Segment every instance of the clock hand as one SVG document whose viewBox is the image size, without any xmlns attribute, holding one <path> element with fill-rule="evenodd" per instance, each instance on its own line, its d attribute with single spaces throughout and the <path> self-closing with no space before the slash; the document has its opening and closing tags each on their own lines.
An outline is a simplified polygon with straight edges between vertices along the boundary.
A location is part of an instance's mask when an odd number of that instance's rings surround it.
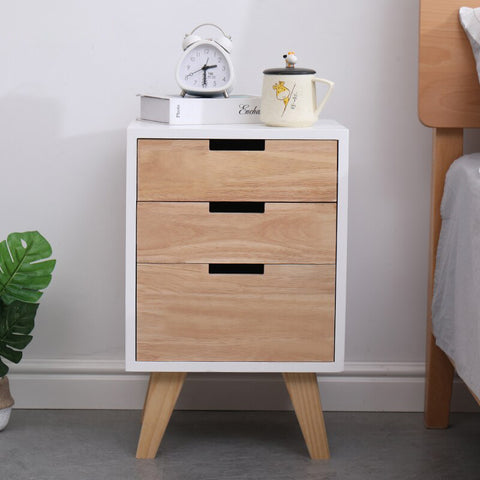
<svg viewBox="0 0 480 480">
<path fill-rule="evenodd" d="M 204 67 L 201 68 L 195 71 L 191 72 L 190 73 L 186 75 L 186 79 L 187 78 L 195 74 L 196 73 L 200 72 L 200 71 L 204 70 Z"/>
<path fill-rule="evenodd" d="M 206 73 L 208 69 L 217 68 L 218 65 L 208 65 L 209 58 L 208 57 L 206 62 L 201 68 L 187 74 L 185 78 L 188 78 L 197 73 L 201 71 L 203 71 L 203 76 L 202 85 L 205 86 L 207 85 Z"/>
<path fill-rule="evenodd" d="M 204 66 L 197 70 L 189 73 L 189 74 L 186 75 L 186 78 L 188 78 L 196 73 L 201 72 L 199 71 L 204 71 L 208 69 L 215 68 L 217 67 L 217 65 L 213 65 L 209 66 L 206 64 Z"/>
</svg>

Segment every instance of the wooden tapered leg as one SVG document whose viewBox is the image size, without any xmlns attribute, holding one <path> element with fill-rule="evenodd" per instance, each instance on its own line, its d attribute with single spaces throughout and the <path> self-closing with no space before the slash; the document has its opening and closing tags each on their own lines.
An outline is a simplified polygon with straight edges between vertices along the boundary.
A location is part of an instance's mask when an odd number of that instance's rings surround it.
<svg viewBox="0 0 480 480">
<path fill-rule="evenodd" d="M 143 419 L 136 457 L 140 459 L 155 458 L 160 444 L 177 400 L 185 379 L 186 373 L 169 372 L 151 373 L 143 414 Z"/>
<path fill-rule="evenodd" d="M 152 382 L 152 374 L 150 374 L 149 379 L 147 390 L 147 392 L 145 396 L 144 404 L 142 412 L 141 420 L 143 421 L 145 413 L 146 406 L 148 402 L 149 392 L 150 394 L 150 389 Z"/>
<path fill-rule="evenodd" d="M 425 392 L 425 402 L 424 423 L 427 428 L 447 428 L 449 423 L 449 415 L 453 381 L 454 369 L 452 364 L 444 352 L 436 345 L 434 336 L 428 332 L 427 345 L 426 377 Z"/>
<path fill-rule="evenodd" d="M 323 414 L 318 387 L 316 373 L 283 373 L 283 377 L 293 405 L 309 454 L 312 459 L 326 459 L 330 458 L 328 443 Z"/>
<path fill-rule="evenodd" d="M 430 259 L 427 319 L 426 371 L 425 386 L 425 403 L 424 420 L 426 428 L 446 428 L 448 424 L 454 369 L 450 361 L 443 351 L 436 345 L 434 336 L 432 332 L 432 318 L 431 305 L 433 294 L 434 276 L 438 241 L 441 228 L 441 220 L 440 209 L 443 193 L 446 174 L 452 162 L 463 154 L 463 129 L 442 128 L 433 130 L 433 155 L 431 193 L 430 236 Z"/>
</svg>

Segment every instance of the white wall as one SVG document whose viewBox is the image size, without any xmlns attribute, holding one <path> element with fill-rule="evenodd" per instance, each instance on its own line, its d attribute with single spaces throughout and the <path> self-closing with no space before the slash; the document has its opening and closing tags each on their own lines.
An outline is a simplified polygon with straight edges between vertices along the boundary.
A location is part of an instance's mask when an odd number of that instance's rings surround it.
<svg viewBox="0 0 480 480">
<path fill-rule="evenodd" d="M 34 340 L 25 352 L 25 362 L 11 370 L 12 383 L 17 385 L 17 404 L 25 406 L 54 405 L 49 392 L 34 380 L 50 379 L 49 389 L 62 384 L 62 378 L 102 381 L 102 374 L 136 388 L 134 399 L 118 406 L 141 406 L 145 377 L 122 376 L 124 325 L 123 317 L 125 141 L 125 127 L 137 115 L 138 92 L 176 93 L 174 71 L 184 34 L 205 21 L 216 22 L 232 35 L 237 79 L 235 93 L 260 93 L 263 68 L 283 65 L 282 54 L 293 49 L 299 58 L 299 65 L 315 68 L 320 75 L 336 82 L 336 88 L 322 116 L 335 118 L 351 130 L 348 284 L 346 358 L 348 371 L 343 384 L 365 369 L 364 378 L 382 377 L 387 390 L 391 380 L 408 376 L 416 399 L 404 409 L 421 408 L 426 302 L 431 134 L 416 118 L 418 0 L 300 0 L 178 1 L 82 0 L 20 0 L 3 4 L 0 19 L 0 219 L 0 236 L 3 240 L 10 231 L 38 229 L 51 241 L 57 263 L 53 281 L 41 301 Z M 88 400 L 76 404 L 62 386 L 58 388 L 66 406 L 91 406 Z M 105 387 L 103 406 L 117 406 Z M 389 407 L 366 402 L 358 409 Z M 35 395 L 29 394 L 28 386 L 35 384 Z M 398 397 L 398 391 L 390 390 L 391 398 Z M 123 394 L 129 390 L 116 384 Z"/>
</svg>

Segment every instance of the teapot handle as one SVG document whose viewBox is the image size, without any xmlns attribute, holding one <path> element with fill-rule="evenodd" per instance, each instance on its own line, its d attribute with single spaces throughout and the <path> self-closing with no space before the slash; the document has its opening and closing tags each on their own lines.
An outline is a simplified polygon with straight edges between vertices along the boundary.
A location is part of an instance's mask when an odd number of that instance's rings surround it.
<svg viewBox="0 0 480 480">
<path fill-rule="evenodd" d="M 327 84 L 329 87 L 321 102 L 320 103 L 316 108 L 314 112 L 314 115 L 318 118 L 319 115 L 330 95 L 332 91 L 335 84 L 331 81 L 326 79 L 318 78 L 314 78 L 313 77 L 312 82 L 319 82 Z"/>
</svg>

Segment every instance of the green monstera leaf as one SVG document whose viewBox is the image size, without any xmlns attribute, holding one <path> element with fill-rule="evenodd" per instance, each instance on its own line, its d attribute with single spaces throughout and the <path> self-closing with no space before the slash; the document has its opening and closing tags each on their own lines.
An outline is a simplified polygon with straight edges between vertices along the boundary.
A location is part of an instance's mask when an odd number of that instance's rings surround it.
<svg viewBox="0 0 480 480">
<path fill-rule="evenodd" d="M 55 260 L 45 260 L 53 254 L 51 247 L 47 240 L 37 231 L 19 233 L 11 233 L 6 239 L 0 243 L 0 298 L 7 305 L 16 300 L 31 303 L 37 302 L 42 294 L 41 290 L 47 287 L 51 280 L 51 274 L 55 266 Z"/>
<path fill-rule="evenodd" d="M 23 355 L 21 351 L 29 344 L 32 339 L 30 334 L 34 327 L 34 321 L 38 305 L 39 304 L 27 303 L 16 301 L 8 305 L 0 300 L 0 378 L 5 376 L 8 372 L 9 368 L 2 360 L 2 358 L 10 361 L 14 363 L 19 363 Z"/>
</svg>

